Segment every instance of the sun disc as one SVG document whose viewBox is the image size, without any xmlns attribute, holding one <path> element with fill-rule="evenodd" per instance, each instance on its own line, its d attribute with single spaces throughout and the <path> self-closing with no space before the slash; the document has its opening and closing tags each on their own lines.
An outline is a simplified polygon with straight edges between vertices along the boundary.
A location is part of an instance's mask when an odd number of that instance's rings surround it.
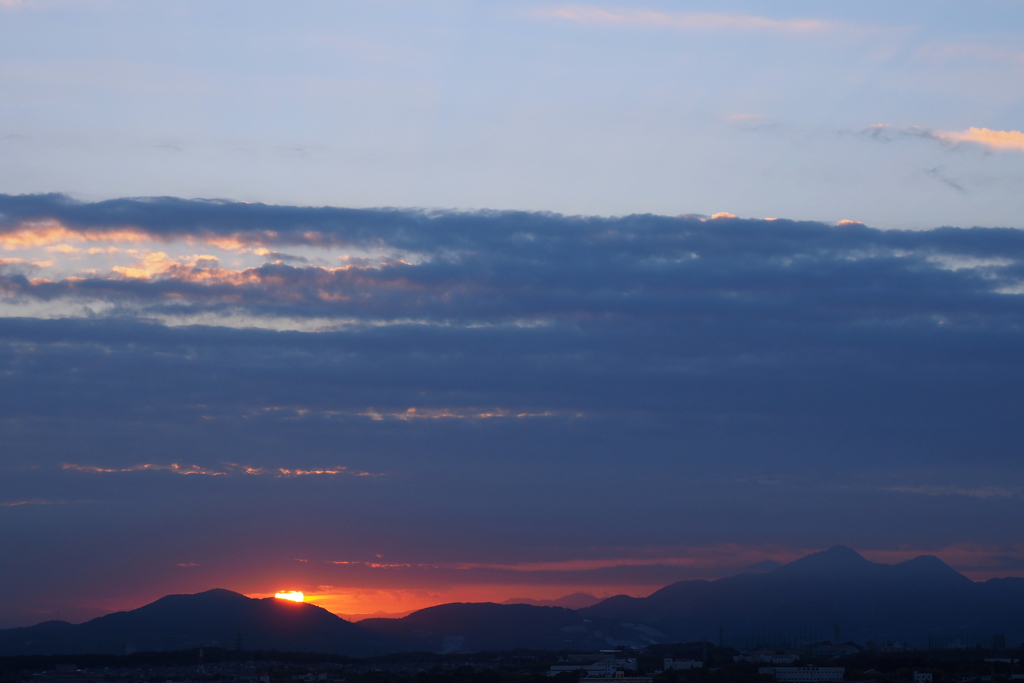
<svg viewBox="0 0 1024 683">
<path fill-rule="evenodd" d="M 275 598 L 297 602 L 304 602 L 305 597 L 302 591 L 283 591 L 275 594 Z"/>
</svg>

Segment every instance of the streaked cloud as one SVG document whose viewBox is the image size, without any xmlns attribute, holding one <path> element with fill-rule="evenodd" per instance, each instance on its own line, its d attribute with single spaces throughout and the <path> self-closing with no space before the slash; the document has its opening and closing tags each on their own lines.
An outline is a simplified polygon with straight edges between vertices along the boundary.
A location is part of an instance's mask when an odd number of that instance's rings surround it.
<svg viewBox="0 0 1024 683">
<path fill-rule="evenodd" d="M 41 506 L 66 505 L 75 502 L 83 502 L 81 501 L 71 501 L 36 499 L 30 500 L 21 500 L 0 502 L 0 507 L 4 507 L 13 508 L 25 506 Z"/>
<path fill-rule="evenodd" d="M 945 486 L 933 486 L 923 485 L 921 486 L 904 486 L 890 487 L 885 490 L 901 493 L 908 493 L 932 496 L 959 496 L 973 498 L 1011 498 L 1019 495 L 1019 491 L 998 487 L 968 488 L 953 485 Z"/>
<path fill-rule="evenodd" d="M 774 566 L 802 557 L 800 549 L 767 546 L 763 547 L 743 546 L 725 543 L 707 547 L 635 549 L 632 556 L 593 558 L 580 558 L 543 562 L 527 562 L 508 564 L 464 564 L 455 566 L 461 569 L 496 569 L 518 572 L 582 572 L 613 568 L 654 566 L 669 567 L 681 567 L 697 570 L 720 570 L 726 566 L 739 570 L 759 566 Z"/>
<path fill-rule="evenodd" d="M 831 22 L 814 19 L 774 19 L 755 15 L 712 13 L 664 13 L 651 10 L 633 9 L 606 9 L 593 6 L 569 5 L 558 8 L 535 10 L 534 16 L 571 21 L 576 23 L 633 26 L 649 26 L 670 28 L 686 31 L 739 31 L 746 32 L 761 31 L 791 33 L 812 33 L 825 31 L 835 27 Z"/>
<path fill-rule="evenodd" d="M 971 127 L 963 131 L 947 131 L 916 126 L 902 128 L 884 124 L 874 124 L 861 130 L 861 133 L 877 139 L 888 140 L 899 137 L 915 137 L 933 140 L 951 145 L 972 144 L 981 146 L 990 150 L 1011 151 L 1024 151 L 1024 132 L 1013 130 L 1005 131 L 986 128 Z"/>
<path fill-rule="evenodd" d="M 402 420 L 440 419 L 479 420 L 509 418 L 540 418 L 560 416 L 566 415 L 557 411 L 529 412 L 520 412 L 506 408 L 476 409 L 430 408 L 418 408 L 412 407 L 403 411 L 383 413 L 371 409 L 358 414 L 377 420 L 393 419 Z M 571 417 L 583 417 L 583 413 L 571 413 Z"/>
<path fill-rule="evenodd" d="M 363 561 L 335 560 L 327 561 L 333 565 L 351 566 L 356 565 L 373 569 L 405 569 L 416 568 L 439 569 L 441 565 L 424 563 L 391 563 Z"/>
<path fill-rule="evenodd" d="M 534 573 L 577 573 L 616 568 L 637 567 L 680 567 L 698 570 L 727 571 L 722 568 L 748 569 L 757 566 L 773 566 L 794 560 L 811 551 L 767 545 L 758 547 L 724 543 L 705 547 L 661 547 L 633 548 L 633 555 L 591 557 L 529 562 L 503 563 L 471 562 L 430 563 L 386 562 L 379 558 L 372 560 L 327 560 L 327 564 L 349 567 L 364 567 L 374 569 L 420 569 L 449 570 L 462 572 L 484 570 L 527 574 Z"/>
<path fill-rule="evenodd" d="M 61 468 L 68 471 L 91 474 L 110 474 L 140 472 L 167 472 L 178 475 L 217 476 L 243 475 L 282 478 L 343 475 L 361 477 L 369 477 L 382 476 L 382 474 L 351 470 L 345 466 L 326 469 L 276 468 L 246 466 L 233 463 L 224 463 L 218 468 L 211 468 L 195 465 L 172 463 L 167 464 L 145 463 L 122 467 L 105 467 L 64 463 Z"/>
<path fill-rule="evenodd" d="M 1024 53 L 1018 48 L 985 43 L 942 43 L 922 45 L 914 51 L 914 57 L 940 63 L 969 60 L 1002 63 L 1018 66 L 1024 66 Z"/>
</svg>

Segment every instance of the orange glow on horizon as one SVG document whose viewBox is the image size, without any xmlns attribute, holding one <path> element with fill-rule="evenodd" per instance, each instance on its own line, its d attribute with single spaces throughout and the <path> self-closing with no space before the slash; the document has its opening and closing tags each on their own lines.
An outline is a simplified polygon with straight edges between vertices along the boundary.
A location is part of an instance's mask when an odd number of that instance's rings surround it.
<svg viewBox="0 0 1024 683">
<path fill-rule="evenodd" d="M 303 592 L 299 591 L 283 591 L 275 594 L 275 598 L 296 602 L 305 602 L 305 596 Z"/>
<path fill-rule="evenodd" d="M 262 585 L 303 585 L 305 601 L 352 622 L 372 617 L 400 618 L 415 611 L 447 603 L 500 603 L 513 599 L 554 600 L 584 592 L 600 600 L 620 594 L 643 598 L 673 582 L 669 575 L 657 583 L 588 581 L 586 574 L 574 577 L 570 573 L 625 566 L 672 565 L 687 568 L 676 580 L 700 578 L 710 580 L 747 571 L 765 571 L 773 566 L 766 561 L 784 564 L 827 548 L 817 547 L 791 549 L 775 546 L 746 546 L 738 544 L 725 544 L 690 549 L 667 556 L 653 557 L 656 547 L 639 554 L 647 556 L 606 559 L 574 559 L 526 562 L 514 564 L 468 563 L 451 564 L 373 561 L 349 558 L 332 560 L 295 558 L 302 570 L 258 580 Z M 1022 575 L 1021 569 L 997 567 L 1001 557 L 1024 555 L 1024 545 L 1000 546 L 962 544 L 939 547 L 907 547 L 872 549 L 855 547 L 867 560 L 889 564 L 905 561 L 921 555 L 936 555 L 972 580 L 986 580 L 995 577 Z M 504 572 L 510 582 L 479 583 L 479 570 Z M 553 573 L 554 582 L 534 583 L 538 572 Z M 255 585 L 249 597 L 266 597 L 270 592 Z M 337 572 L 336 577 L 347 581 L 331 583 L 328 577 Z M 564 572 L 564 580 L 556 580 Z"/>
<path fill-rule="evenodd" d="M 371 588 L 320 586 L 316 592 L 307 595 L 307 600 L 328 611 L 352 621 L 374 616 L 400 617 L 419 610 L 443 604 L 469 602 L 490 602 L 499 603 L 516 598 L 525 598 L 538 600 L 556 599 L 578 592 L 588 593 L 601 599 L 620 594 L 643 597 L 662 587 L 661 585 L 581 586 L 563 585 L 482 585 L 435 588 Z"/>
</svg>

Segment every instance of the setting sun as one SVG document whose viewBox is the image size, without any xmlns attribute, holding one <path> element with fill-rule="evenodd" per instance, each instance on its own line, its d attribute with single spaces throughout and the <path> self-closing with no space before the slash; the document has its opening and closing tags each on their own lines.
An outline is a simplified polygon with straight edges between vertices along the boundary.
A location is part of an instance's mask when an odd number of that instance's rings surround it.
<svg viewBox="0 0 1024 683">
<path fill-rule="evenodd" d="M 299 602 L 304 602 L 305 597 L 302 591 L 283 591 L 275 594 L 275 598 Z"/>
</svg>

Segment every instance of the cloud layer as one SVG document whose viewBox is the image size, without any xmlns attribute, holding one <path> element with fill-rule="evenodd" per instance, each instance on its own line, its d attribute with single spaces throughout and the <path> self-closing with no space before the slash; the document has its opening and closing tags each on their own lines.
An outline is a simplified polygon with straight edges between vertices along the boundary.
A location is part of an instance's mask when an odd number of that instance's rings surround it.
<svg viewBox="0 0 1024 683">
<path fill-rule="evenodd" d="M 21 624 L 43 609 L 99 609 L 74 600 L 81 595 L 108 596 L 104 605 L 221 585 L 254 593 L 290 589 L 338 596 L 345 591 L 407 591 L 459 597 L 458 586 L 505 586 L 495 597 L 521 597 L 527 584 L 555 592 L 633 590 L 718 571 L 702 559 L 728 548 L 722 567 L 743 567 L 840 542 L 875 552 L 956 547 L 959 566 L 1016 572 L 1023 484 L 1018 474 L 1024 371 L 1020 350 L 1024 313 L 1024 231 L 996 228 L 879 231 L 850 220 L 841 224 L 692 216 L 566 216 L 542 213 L 313 208 L 162 198 L 83 203 L 49 196 L 0 196 L 0 281 L 5 317 L 0 318 L 0 420 L 5 446 L 0 462 L 0 521 L 23 554 L 0 561 L 0 576 L 24 594 L 0 619 Z M 55 548 L 80 559 L 72 577 Z"/>
</svg>

